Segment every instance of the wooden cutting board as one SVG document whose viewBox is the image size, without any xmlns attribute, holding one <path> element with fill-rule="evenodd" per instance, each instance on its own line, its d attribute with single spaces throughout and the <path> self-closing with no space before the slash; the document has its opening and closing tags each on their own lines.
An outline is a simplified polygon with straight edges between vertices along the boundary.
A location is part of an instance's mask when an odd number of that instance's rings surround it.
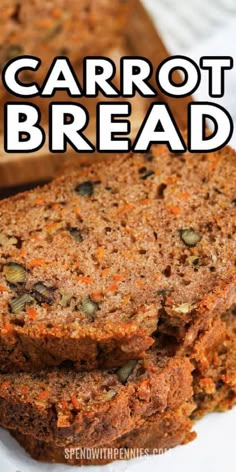
<svg viewBox="0 0 236 472">
<path fill-rule="evenodd" d="M 69 148 L 66 154 L 56 155 L 48 153 L 47 142 L 42 149 L 35 153 L 29 154 L 8 154 L 4 152 L 2 135 L 0 133 L 0 189 L 2 195 L 4 187 L 6 188 L 50 180 L 55 175 L 60 173 L 74 162 L 84 162 L 95 158 L 100 159 L 108 157 L 100 154 L 95 156 L 78 154 Z M 121 56 L 143 56 L 148 58 L 152 63 L 154 68 L 169 55 L 159 36 L 147 12 L 139 1 L 134 11 L 124 39 L 124 43 L 120 49 L 115 49 L 105 53 L 110 57 L 118 64 Z M 130 101 L 132 101 L 132 126 L 131 139 L 135 137 L 145 115 L 147 110 L 151 103 L 151 99 L 142 97 L 138 95 Z M 183 99 L 175 99 L 160 95 L 160 99 L 167 101 L 173 112 L 178 125 L 182 128 L 186 128 L 186 108 L 189 100 L 185 98 Z M 93 142 L 95 134 L 95 112 L 98 99 L 87 99 L 83 98 L 80 102 L 88 109 L 90 116 L 90 124 L 85 136 Z M 48 102 L 41 98 L 34 100 L 41 109 L 44 123 L 47 123 L 47 110 Z M 59 92 L 52 100 L 68 101 L 68 96 Z M 181 80 L 177 72 L 174 80 L 179 81 Z M 2 114 L 0 118 L 0 123 L 4 123 Z M 15 101 L 15 97 L 11 97 L 11 101 Z M 77 71 L 79 77 L 81 72 Z"/>
</svg>

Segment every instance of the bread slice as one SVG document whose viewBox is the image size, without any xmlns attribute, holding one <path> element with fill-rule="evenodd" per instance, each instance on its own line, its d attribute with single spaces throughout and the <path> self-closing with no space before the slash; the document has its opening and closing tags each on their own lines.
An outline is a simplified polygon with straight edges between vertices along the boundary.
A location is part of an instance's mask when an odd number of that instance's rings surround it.
<svg viewBox="0 0 236 472">
<path fill-rule="evenodd" d="M 235 313 L 231 311 L 223 316 L 223 323 L 216 319 L 211 328 L 199 338 L 191 357 L 195 367 L 193 374 L 193 381 L 194 391 L 193 402 L 189 400 L 176 409 L 167 409 L 163 413 L 150 416 L 141 426 L 110 443 L 88 451 L 79 448 L 71 449 L 65 447 L 59 447 L 23 434 L 17 431 L 11 433 L 33 458 L 43 461 L 67 463 L 73 465 L 88 465 L 106 463 L 118 459 L 132 458 L 135 450 L 137 454 L 146 449 L 148 454 L 161 453 L 166 449 L 187 442 L 195 438 L 195 433 L 191 432 L 192 424 L 191 419 L 196 419 L 214 411 L 223 411 L 230 408 L 236 404 L 236 341 L 235 336 L 236 320 Z"/>
<path fill-rule="evenodd" d="M 130 361 L 124 366 L 113 372 L 100 370 L 89 373 L 78 373 L 69 369 L 56 369 L 33 374 L 1 374 L 0 379 L 0 424 L 7 428 L 13 429 L 59 446 L 73 445 L 81 447 L 91 447 L 108 443 L 142 425 L 151 415 L 164 413 L 168 409 L 174 410 L 179 408 L 183 403 L 192 399 L 192 371 L 202 379 L 208 378 L 209 372 L 216 358 L 216 354 L 226 340 L 226 326 L 225 322 L 216 317 L 206 331 L 200 334 L 189 355 L 190 359 L 174 355 L 173 342 L 167 337 L 157 336 L 156 344 L 148 353 L 144 360 L 136 361 Z M 228 388 L 226 380 L 224 384 Z"/>
<path fill-rule="evenodd" d="M 142 426 L 107 445 L 102 446 L 92 449 L 88 449 L 57 447 L 55 445 L 40 441 L 30 436 L 26 436 L 21 433 L 14 431 L 11 432 L 12 436 L 19 442 L 34 459 L 45 462 L 50 462 L 63 463 L 80 466 L 83 465 L 100 465 L 109 463 L 115 460 L 124 460 L 136 458 L 149 454 L 163 454 L 166 450 L 174 447 L 178 445 L 187 443 L 195 438 L 195 433 L 191 432 L 192 422 L 189 417 L 193 407 L 191 403 L 187 403 L 176 410 L 168 410 L 162 414 L 156 414 L 147 419 Z"/>
<path fill-rule="evenodd" d="M 187 442 L 195 438 L 195 433 L 191 432 L 192 424 L 191 418 L 197 419 L 213 411 L 223 411 L 230 408 L 236 404 L 236 345 L 235 334 L 236 320 L 235 313 L 231 311 L 222 317 L 223 323 L 216 319 L 211 328 L 201 336 L 195 346 L 191 357 L 195 367 L 193 374 L 194 384 L 194 391 L 193 402 L 189 400 L 176 409 L 168 409 L 161 413 L 150 416 L 141 426 L 110 443 L 88 451 L 80 448 L 70 449 L 66 447 L 57 447 L 53 444 L 38 440 L 31 436 L 25 435 L 16 430 L 11 433 L 33 458 L 41 461 L 66 463 L 73 465 L 92 465 L 111 462 L 112 460 L 132 458 L 134 453 L 138 454 L 145 449 L 150 454 L 162 453 L 166 449 Z"/>
<path fill-rule="evenodd" d="M 172 155 L 164 146 L 154 148 L 149 154 L 117 156 L 109 166 L 102 161 L 53 182 L 49 185 L 4 201 L 0 205 L 0 232 L 1 236 L 0 259 L 0 364 L 2 371 L 36 369 L 60 364 L 70 359 L 78 369 L 118 366 L 127 360 L 141 357 L 153 342 L 153 334 L 157 331 L 171 336 L 183 352 L 191 345 L 215 314 L 222 313 L 233 304 L 236 290 L 235 257 L 235 197 L 236 163 L 235 152 L 228 148 L 209 155 L 194 154 Z"/>
<path fill-rule="evenodd" d="M 167 408 L 174 409 L 179 407 L 185 401 L 192 397 L 192 366 L 188 359 L 162 357 L 157 361 L 158 351 L 153 349 L 144 361 L 131 361 L 116 372 L 96 371 L 89 373 L 77 373 L 69 369 L 46 371 L 33 374 L 5 374 L 0 376 L 0 424 L 6 428 L 15 429 L 43 440 L 59 445 L 79 445 L 83 447 L 91 447 L 109 442 L 142 424 L 151 415 L 157 413 L 163 413 Z"/>
</svg>

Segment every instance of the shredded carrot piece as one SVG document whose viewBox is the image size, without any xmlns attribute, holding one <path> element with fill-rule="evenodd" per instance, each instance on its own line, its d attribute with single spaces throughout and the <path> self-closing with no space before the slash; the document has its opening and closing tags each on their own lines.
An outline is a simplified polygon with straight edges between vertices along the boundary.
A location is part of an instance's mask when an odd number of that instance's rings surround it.
<svg viewBox="0 0 236 472">
<path fill-rule="evenodd" d="M 32 238 L 33 241 L 39 241 L 40 239 L 41 238 L 37 235 L 33 235 Z"/>
<path fill-rule="evenodd" d="M 42 400 L 48 397 L 50 393 L 48 390 L 46 390 L 42 392 L 38 395 L 38 399 L 41 400 Z"/>
<path fill-rule="evenodd" d="M 124 280 L 124 276 L 118 274 L 114 274 L 113 277 L 114 280 L 117 281 L 123 281 Z"/>
<path fill-rule="evenodd" d="M 75 395 L 74 394 L 71 398 L 71 401 L 73 405 L 76 409 L 79 409 L 80 406 L 78 401 Z"/>
<path fill-rule="evenodd" d="M 78 214 L 79 216 L 81 212 L 79 207 L 74 207 L 73 209 L 73 213 L 78 216 Z"/>
<path fill-rule="evenodd" d="M 35 205 L 39 205 L 39 206 L 44 204 L 45 202 L 45 198 L 41 197 L 38 198 L 34 200 Z"/>
<path fill-rule="evenodd" d="M 175 206 L 169 206 L 168 208 L 169 212 L 173 214 L 174 215 L 179 215 L 181 212 L 180 208 Z"/>
<path fill-rule="evenodd" d="M 98 260 L 102 260 L 104 257 L 104 249 L 103 247 L 99 247 L 96 252 L 96 257 Z"/>
<path fill-rule="evenodd" d="M 68 409 L 69 407 L 68 402 L 67 401 L 62 399 L 60 403 L 61 403 L 61 404 L 64 409 Z"/>
<path fill-rule="evenodd" d="M 147 205 L 150 201 L 150 199 L 148 198 L 146 198 L 142 200 L 140 202 L 141 205 Z"/>
<path fill-rule="evenodd" d="M 186 200 L 184 199 L 189 199 L 190 198 L 190 194 L 187 192 L 183 192 L 181 193 L 177 196 L 181 199 Z"/>
<path fill-rule="evenodd" d="M 50 207 L 54 210 L 58 210 L 60 207 L 61 206 L 57 203 L 54 204 Z"/>
<path fill-rule="evenodd" d="M 44 265 L 46 261 L 45 258 L 37 258 L 39 259 L 34 259 L 29 262 L 29 267 L 31 268 L 38 267 Z"/>
<path fill-rule="evenodd" d="M 52 11 L 52 16 L 55 18 L 61 18 L 62 14 L 63 14 L 61 9 L 57 8 L 53 8 L 55 9 Z"/>
<path fill-rule="evenodd" d="M 27 309 L 27 313 L 30 320 L 34 320 L 37 316 L 37 312 L 35 308 L 34 307 L 30 307 Z"/>
<path fill-rule="evenodd" d="M 26 386 L 22 386 L 21 389 L 22 393 L 26 393 L 25 394 L 29 392 L 29 388 Z"/>
<path fill-rule="evenodd" d="M 92 300 L 96 301 L 100 301 L 102 297 L 102 293 L 100 292 L 94 292 L 90 294 L 92 295 L 91 296 Z"/>
<path fill-rule="evenodd" d="M 133 230 L 131 228 L 127 227 L 125 227 L 124 230 L 127 234 L 132 234 L 133 232 Z"/>
<path fill-rule="evenodd" d="M 3 330 L 7 333 L 11 332 L 13 330 L 13 326 L 11 324 L 7 324 L 3 326 Z"/>
<path fill-rule="evenodd" d="M 1 385 L 1 389 L 4 389 L 9 387 L 11 382 L 10 381 L 6 381 Z"/>
<path fill-rule="evenodd" d="M 110 285 L 107 290 L 109 292 L 113 292 L 117 291 L 118 287 L 118 285 L 114 283 Z"/>
<path fill-rule="evenodd" d="M 0 285 L 0 293 L 7 292 L 8 290 L 8 288 L 4 286 Z"/>
<path fill-rule="evenodd" d="M 169 185 L 176 183 L 177 179 L 178 180 L 177 176 L 171 176 L 169 177 L 165 180 L 165 182 L 168 186 Z"/>
<path fill-rule="evenodd" d="M 37 23 L 38 27 L 45 28 L 45 29 L 47 28 L 51 28 L 53 23 L 52 24 L 52 20 L 49 18 L 43 18 L 45 19 L 40 19 Z"/>
<path fill-rule="evenodd" d="M 106 268 L 104 270 L 103 268 L 101 275 L 103 276 L 101 277 L 106 277 L 109 273 L 110 272 L 110 268 Z"/>
<path fill-rule="evenodd" d="M 82 276 L 78 276 L 77 279 L 78 281 L 86 284 L 91 284 L 92 282 L 92 281 L 91 277 Z"/>
<path fill-rule="evenodd" d="M 119 216 L 126 212 L 134 210 L 135 207 L 133 205 L 129 204 L 126 204 L 123 206 L 119 209 L 118 208 L 117 215 Z"/>
<path fill-rule="evenodd" d="M 57 223 L 52 223 L 47 225 L 46 224 L 45 229 L 50 231 L 51 230 L 57 229 L 59 226 L 59 224 Z"/>
</svg>

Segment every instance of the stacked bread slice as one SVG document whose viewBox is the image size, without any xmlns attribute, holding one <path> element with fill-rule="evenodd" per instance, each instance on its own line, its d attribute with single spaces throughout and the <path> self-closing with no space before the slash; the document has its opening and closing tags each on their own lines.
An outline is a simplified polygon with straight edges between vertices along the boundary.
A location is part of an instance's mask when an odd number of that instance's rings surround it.
<svg viewBox="0 0 236 472">
<path fill-rule="evenodd" d="M 236 274 L 235 269 L 236 166 L 235 153 L 229 148 L 207 155 L 195 154 L 173 155 L 163 145 L 143 154 L 114 156 L 112 161 L 87 165 L 45 186 L 3 201 L 0 206 L 0 421 L 36 459 L 77 464 L 105 463 L 118 458 L 131 458 L 134 450 L 144 449 L 151 454 L 193 439 L 192 421 L 208 412 L 232 407 L 236 400 L 236 358 L 235 325 Z M 76 454 L 87 449 L 101 452 L 86 458 Z"/>
</svg>

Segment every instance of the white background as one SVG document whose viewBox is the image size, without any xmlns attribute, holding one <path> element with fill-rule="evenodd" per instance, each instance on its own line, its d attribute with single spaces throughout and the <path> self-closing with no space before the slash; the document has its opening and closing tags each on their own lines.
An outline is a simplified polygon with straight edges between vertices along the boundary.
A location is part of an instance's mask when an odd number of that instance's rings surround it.
<svg viewBox="0 0 236 472">
<path fill-rule="evenodd" d="M 236 60 L 236 0 L 143 0 L 151 12 L 172 54 L 185 54 L 198 61 L 199 57 L 205 55 L 232 55 Z M 101 467 L 86 467 L 85 471 L 108 472 L 142 472 L 146 469 L 151 472 L 235 472 L 236 468 L 235 452 L 236 446 L 236 408 L 232 411 L 224 414 L 212 414 L 205 418 L 196 425 L 198 436 L 197 440 L 189 444 L 170 451 L 163 456 L 146 458 L 127 462 L 114 463 L 110 465 Z M 0 472 L 63 472 L 73 470 L 70 466 L 39 464 L 29 458 L 8 433 L 0 429 Z M 235 70 L 226 73 L 226 95 L 220 101 L 236 119 L 236 74 Z M 202 100 L 207 99 L 207 84 L 205 75 L 202 81 L 201 87 L 195 97 Z M 234 134 L 233 143 L 236 147 L 236 138 Z"/>
</svg>

